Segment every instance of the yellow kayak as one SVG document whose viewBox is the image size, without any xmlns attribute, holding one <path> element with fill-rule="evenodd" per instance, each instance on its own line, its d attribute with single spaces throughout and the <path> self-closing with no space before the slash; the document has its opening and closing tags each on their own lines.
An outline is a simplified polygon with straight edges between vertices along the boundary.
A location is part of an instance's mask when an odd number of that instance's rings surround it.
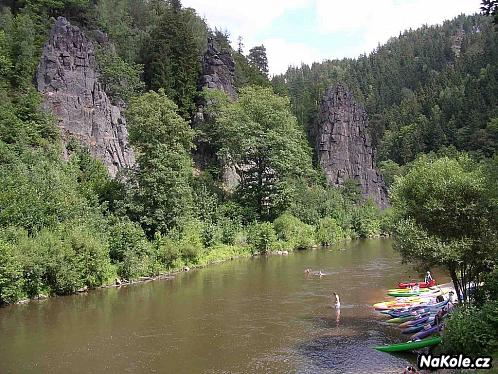
<svg viewBox="0 0 498 374">
<path fill-rule="evenodd" d="M 416 297 L 411 297 L 407 298 L 403 298 L 402 300 L 397 300 L 385 301 L 374 304 L 373 307 L 375 308 L 390 307 L 398 305 L 403 305 L 420 303 L 426 300 L 422 299 L 424 298 Z"/>
</svg>

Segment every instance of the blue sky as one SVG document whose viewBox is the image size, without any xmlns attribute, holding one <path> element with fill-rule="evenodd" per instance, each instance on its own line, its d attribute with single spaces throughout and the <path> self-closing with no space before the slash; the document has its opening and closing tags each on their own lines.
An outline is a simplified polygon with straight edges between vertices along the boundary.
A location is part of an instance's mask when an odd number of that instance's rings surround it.
<svg viewBox="0 0 498 374">
<path fill-rule="evenodd" d="M 472 14 L 479 11 L 481 0 L 357 0 L 351 1 L 332 0 L 183 0 L 183 6 L 195 8 L 199 15 L 205 18 L 210 27 L 229 30 L 234 47 L 238 36 L 242 36 L 246 53 L 252 46 L 264 44 L 267 50 L 271 75 L 285 72 L 288 66 L 334 58 L 355 57 L 362 53 L 367 53 L 390 38 L 409 28 L 417 28 L 425 24 L 437 24 L 463 13 Z"/>
</svg>

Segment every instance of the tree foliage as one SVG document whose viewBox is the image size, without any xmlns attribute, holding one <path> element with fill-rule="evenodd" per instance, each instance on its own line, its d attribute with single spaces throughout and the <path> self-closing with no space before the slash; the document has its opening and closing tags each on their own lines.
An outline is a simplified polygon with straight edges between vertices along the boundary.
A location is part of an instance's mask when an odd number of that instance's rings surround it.
<svg viewBox="0 0 498 374">
<path fill-rule="evenodd" d="M 130 203 L 128 207 L 130 214 L 134 221 L 140 222 L 148 236 L 152 238 L 156 232 L 165 233 L 170 229 L 180 224 L 183 220 L 191 215 L 193 202 L 191 182 L 193 173 L 190 152 L 192 148 L 193 133 L 188 124 L 178 113 L 178 108 L 166 95 L 163 89 L 157 93 L 152 91 L 131 100 L 127 116 L 129 123 L 129 140 L 137 154 L 138 166 L 132 178 L 130 185 Z"/>
<path fill-rule="evenodd" d="M 228 104 L 222 107 L 211 130 L 213 134 L 212 138 L 218 148 L 218 156 L 236 169 L 241 181 L 238 190 L 242 203 L 246 206 L 255 208 L 255 213 L 259 218 L 268 219 L 277 216 L 289 204 L 286 197 L 287 179 L 291 177 L 307 176 L 312 174 L 311 163 L 311 153 L 303 132 L 299 127 L 295 118 L 290 111 L 288 100 L 272 93 L 271 89 L 256 87 L 247 87 L 240 90 L 240 96 L 237 102 Z"/>
<path fill-rule="evenodd" d="M 493 213 L 493 202 L 488 192 L 485 178 L 481 169 L 471 162 L 468 157 L 461 156 L 457 159 L 443 158 L 432 160 L 423 157 L 415 163 L 407 174 L 396 181 L 392 191 L 392 203 L 399 221 L 395 229 L 395 247 L 402 255 L 405 260 L 419 263 L 426 267 L 441 265 L 446 267 L 451 276 L 460 299 L 467 300 L 471 297 L 468 290 L 470 281 L 479 284 L 483 274 L 493 267 L 497 258 L 496 247 L 496 217 Z"/>
</svg>

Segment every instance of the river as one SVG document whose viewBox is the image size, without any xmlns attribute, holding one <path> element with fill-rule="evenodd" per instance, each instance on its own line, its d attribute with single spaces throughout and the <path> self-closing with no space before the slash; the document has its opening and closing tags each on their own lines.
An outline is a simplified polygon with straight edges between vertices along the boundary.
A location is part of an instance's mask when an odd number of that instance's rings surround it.
<svg viewBox="0 0 498 374">
<path fill-rule="evenodd" d="M 99 290 L 80 295 L 53 298 L 45 301 L 0 308 L 0 373 L 273 373 L 399 373 L 416 358 L 412 355 L 391 355 L 370 349 L 375 345 L 406 340 L 395 327 L 386 325 L 370 305 L 384 299 L 386 290 L 395 286 L 398 281 L 416 277 L 416 273 L 407 266 L 401 265 L 399 255 L 393 251 L 390 240 L 379 239 L 347 242 L 334 247 L 298 252 L 290 255 L 240 259 L 178 275 L 175 279 L 157 281 L 125 287 Z M 303 272 L 307 267 L 327 273 L 324 277 L 306 277 Z M 341 299 L 340 315 L 332 305 L 332 292 L 337 292 Z"/>
</svg>

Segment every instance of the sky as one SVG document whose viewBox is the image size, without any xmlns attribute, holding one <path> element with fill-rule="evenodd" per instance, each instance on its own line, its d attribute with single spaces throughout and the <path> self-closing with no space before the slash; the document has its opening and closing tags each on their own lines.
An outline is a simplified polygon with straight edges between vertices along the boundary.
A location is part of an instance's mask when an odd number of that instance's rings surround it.
<svg viewBox="0 0 498 374">
<path fill-rule="evenodd" d="M 289 65 L 298 66 L 304 63 L 318 62 L 328 59 L 347 57 L 356 57 L 363 53 L 368 53 L 394 36 L 407 29 L 415 29 L 425 24 L 431 25 L 439 24 L 460 14 L 472 14 L 480 11 L 480 0 L 297 0 L 182 0 L 183 7 L 193 7 L 201 17 L 205 18 L 210 27 L 228 31 L 235 49 L 238 36 L 242 36 L 245 54 L 254 46 L 263 44 L 266 48 L 269 64 L 270 75 L 284 73 Z"/>
</svg>

